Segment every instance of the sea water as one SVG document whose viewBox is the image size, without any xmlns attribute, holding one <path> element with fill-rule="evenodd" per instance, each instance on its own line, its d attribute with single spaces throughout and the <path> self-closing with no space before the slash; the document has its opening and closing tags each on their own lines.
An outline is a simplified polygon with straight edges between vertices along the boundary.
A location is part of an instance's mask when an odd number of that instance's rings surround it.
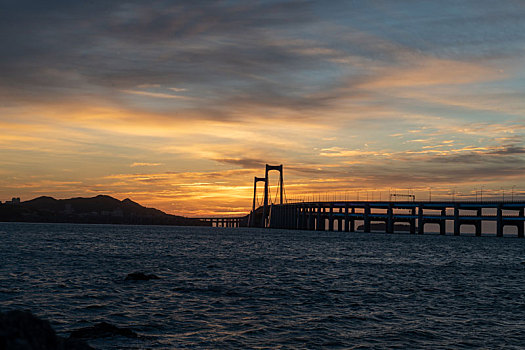
<svg viewBox="0 0 525 350">
<path fill-rule="evenodd" d="M 49 321 L 60 335 L 67 337 L 71 331 L 103 321 L 135 331 L 139 338 L 113 337 L 86 340 L 98 349 L 154 348 L 351 348 L 522 348 L 525 344 L 525 240 L 513 238 L 291 231 L 284 230 L 229 228 L 2 223 L 0 227 L 0 310 L 26 309 Z M 137 271 L 156 274 L 161 279 L 146 281 L 125 281 L 126 274 Z"/>
</svg>

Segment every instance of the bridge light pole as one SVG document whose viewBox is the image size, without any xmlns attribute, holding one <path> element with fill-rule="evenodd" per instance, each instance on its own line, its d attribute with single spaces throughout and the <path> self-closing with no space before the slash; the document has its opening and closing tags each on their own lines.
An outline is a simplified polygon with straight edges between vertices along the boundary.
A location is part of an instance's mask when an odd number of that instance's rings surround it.
<svg viewBox="0 0 525 350">
<path fill-rule="evenodd" d="M 483 186 L 482 184 L 480 191 L 480 201 L 482 204 L 483 200 Z"/>
</svg>

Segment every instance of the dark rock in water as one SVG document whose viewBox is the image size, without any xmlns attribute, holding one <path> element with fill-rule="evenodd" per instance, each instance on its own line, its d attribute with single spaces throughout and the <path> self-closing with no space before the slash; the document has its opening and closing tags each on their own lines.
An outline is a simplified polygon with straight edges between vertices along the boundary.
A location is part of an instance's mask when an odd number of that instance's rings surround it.
<svg viewBox="0 0 525 350">
<path fill-rule="evenodd" d="M 147 275 L 141 272 L 134 272 L 136 273 L 132 273 L 128 274 L 125 280 L 144 281 L 146 281 L 154 279 L 160 279 L 159 277 L 153 274 L 151 274 Z"/>
<path fill-rule="evenodd" d="M 57 336 L 48 321 L 42 320 L 28 312 L 24 311 L 11 311 L 4 313 L 0 313 L 0 349 L 34 350 L 88 350 L 93 348 L 83 341 L 76 339 L 65 339 Z"/>
<path fill-rule="evenodd" d="M 70 335 L 70 339 L 79 338 L 100 338 L 118 336 L 123 336 L 131 338 L 136 338 L 137 334 L 133 331 L 129 329 L 117 327 L 117 326 L 104 322 L 102 322 L 90 327 L 86 327 L 73 331 Z"/>
</svg>

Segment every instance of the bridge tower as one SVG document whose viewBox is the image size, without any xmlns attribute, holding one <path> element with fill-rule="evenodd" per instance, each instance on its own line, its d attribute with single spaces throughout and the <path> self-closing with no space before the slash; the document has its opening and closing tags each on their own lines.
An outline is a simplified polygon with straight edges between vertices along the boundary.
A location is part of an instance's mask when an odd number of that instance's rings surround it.
<svg viewBox="0 0 525 350">
<path fill-rule="evenodd" d="M 254 228 L 255 224 L 255 214 L 256 196 L 257 186 L 257 182 L 264 182 L 265 184 L 265 188 L 267 188 L 267 177 L 262 178 L 260 177 L 254 177 L 254 189 L 253 198 L 252 209 L 249 220 L 249 226 Z"/>
<path fill-rule="evenodd" d="M 266 182 L 265 183 L 264 199 L 263 216 L 263 226 L 266 227 L 266 217 L 269 213 L 268 208 L 268 201 L 269 181 L 268 172 L 274 170 L 279 171 L 280 175 L 279 179 L 280 197 L 280 204 L 283 204 L 283 165 L 273 166 L 266 164 L 265 175 Z"/>
</svg>

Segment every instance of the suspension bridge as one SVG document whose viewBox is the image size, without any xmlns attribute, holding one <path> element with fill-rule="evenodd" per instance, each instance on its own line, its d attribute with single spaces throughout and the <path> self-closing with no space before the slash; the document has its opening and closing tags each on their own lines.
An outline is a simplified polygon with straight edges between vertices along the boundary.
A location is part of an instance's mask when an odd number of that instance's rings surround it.
<svg viewBox="0 0 525 350">
<path fill-rule="evenodd" d="M 417 201 L 414 194 L 392 194 L 388 201 L 360 201 L 338 200 L 287 202 L 283 179 L 283 165 L 274 166 L 266 164 L 265 177 L 255 177 L 251 212 L 248 216 L 234 217 L 200 218 L 217 227 L 252 227 L 299 230 L 332 231 L 352 232 L 359 231 L 367 232 L 378 231 L 387 233 L 406 232 L 413 234 L 424 234 L 429 225 L 434 225 L 434 230 L 442 235 L 449 233 L 460 235 L 464 226 L 471 226 L 476 236 L 480 236 L 485 231 L 493 231 L 499 237 L 503 236 L 505 228 L 514 227 L 517 236 L 523 239 L 525 222 L 525 200 L 475 202 L 469 201 Z M 271 196 L 270 190 L 269 175 L 270 171 L 279 171 L 279 178 L 275 196 Z M 261 181 L 264 185 L 263 197 L 258 197 L 257 186 Z M 405 200 L 397 201 L 397 197 Z"/>
</svg>

